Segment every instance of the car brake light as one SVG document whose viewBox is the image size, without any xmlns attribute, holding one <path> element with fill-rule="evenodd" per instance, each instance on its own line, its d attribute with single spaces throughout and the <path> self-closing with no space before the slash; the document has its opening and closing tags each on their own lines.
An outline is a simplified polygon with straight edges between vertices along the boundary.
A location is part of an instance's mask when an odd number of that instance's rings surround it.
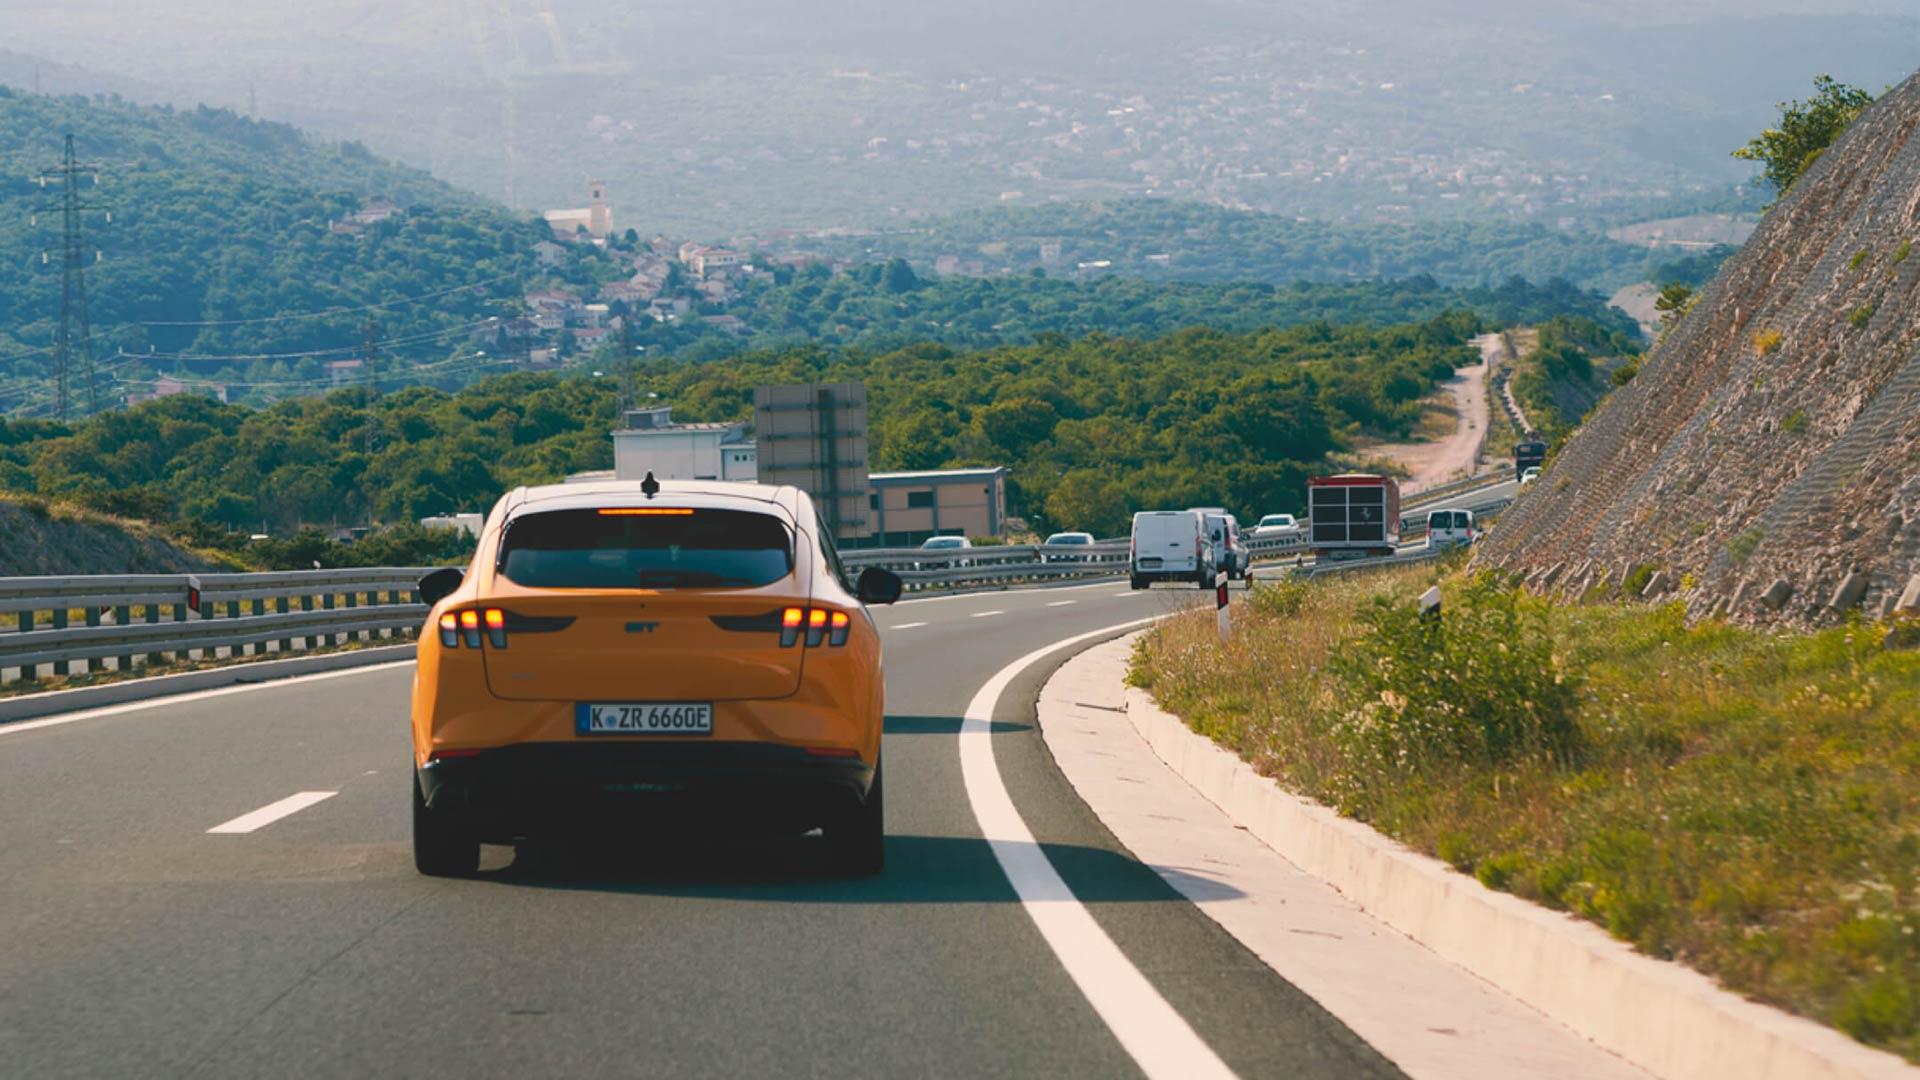
<svg viewBox="0 0 1920 1080">
<path fill-rule="evenodd" d="M 443 647 L 453 648 L 458 646 L 458 624 L 457 617 L 452 613 L 445 613 L 440 616 L 439 623 L 440 639 Z"/>
<path fill-rule="evenodd" d="M 481 647 L 480 620 L 480 612 L 473 610 L 466 610 L 459 613 L 459 619 L 465 643 L 470 648 L 477 648 Z"/>
<path fill-rule="evenodd" d="M 483 620 L 487 630 L 488 642 L 494 648 L 504 650 L 507 646 L 507 636 L 505 626 L 505 613 L 496 607 L 483 610 Z"/>
<path fill-rule="evenodd" d="M 829 644 L 836 646 L 844 645 L 848 637 L 850 626 L 850 618 L 847 613 L 835 611 L 831 614 Z"/>
<path fill-rule="evenodd" d="M 797 643 L 801 625 L 805 617 L 805 610 L 797 607 L 785 608 L 782 614 L 780 643 L 781 647 L 791 647 Z"/>
<path fill-rule="evenodd" d="M 807 637 L 806 644 L 810 647 L 818 647 L 823 641 L 828 620 L 828 612 L 824 609 L 815 608 L 809 610 L 807 624 Z"/>
</svg>

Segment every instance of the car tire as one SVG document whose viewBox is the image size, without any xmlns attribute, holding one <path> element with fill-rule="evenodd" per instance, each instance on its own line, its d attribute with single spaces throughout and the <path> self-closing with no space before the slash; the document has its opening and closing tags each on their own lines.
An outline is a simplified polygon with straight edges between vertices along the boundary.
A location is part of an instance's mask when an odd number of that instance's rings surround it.
<svg viewBox="0 0 1920 1080">
<path fill-rule="evenodd" d="M 839 873 L 850 876 L 870 876 L 880 873 L 884 867 L 884 821 L 883 772 L 880 761 L 876 759 L 873 779 L 865 799 L 840 815 L 823 830 L 829 849 L 829 857 L 832 868 Z"/>
<path fill-rule="evenodd" d="M 413 847 L 416 870 L 423 875 L 442 877 L 468 876 L 476 872 L 479 864 L 479 841 L 473 834 L 447 821 L 444 815 L 436 813 L 427 807 L 419 785 L 415 780 L 413 786 Z"/>
<path fill-rule="evenodd" d="M 1196 585 L 1201 589 L 1209 589 L 1213 587 L 1214 581 L 1214 575 L 1209 573 L 1203 569 L 1196 572 Z"/>
<path fill-rule="evenodd" d="M 1140 590 L 1147 587 L 1147 583 L 1141 578 L 1135 576 L 1130 578 L 1130 588 L 1134 590 Z"/>
</svg>

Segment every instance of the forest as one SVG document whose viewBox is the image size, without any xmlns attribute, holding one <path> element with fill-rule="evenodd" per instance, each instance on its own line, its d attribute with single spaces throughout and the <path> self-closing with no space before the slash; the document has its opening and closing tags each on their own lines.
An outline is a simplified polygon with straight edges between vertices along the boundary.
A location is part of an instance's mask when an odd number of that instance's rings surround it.
<svg viewBox="0 0 1920 1080">
<path fill-rule="evenodd" d="M 686 420 L 747 418 L 755 385 L 860 378 L 869 386 L 873 469 L 1005 464 L 1012 468 L 1009 509 L 1037 528 L 1078 527 L 1111 534 L 1141 505 L 1223 504 L 1246 514 L 1298 509 L 1304 478 L 1359 436 L 1399 437 L 1409 432 L 1435 382 L 1475 355 L 1466 342 L 1487 325 L 1472 312 L 1455 311 L 1421 322 L 1378 328 L 1320 322 L 1242 334 L 1194 328 L 1147 341 L 1096 334 L 1073 339 L 1046 333 L 1032 343 L 969 352 L 931 343 L 880 353 L 819 345 L 745 354 L 722 363 L 648 362 L 637 372 L 639 388 Z M 259 531 L 285 536 L 303 525 L 396 524 L 451 511 L 482 511 L 513 485 L 558 481 L 570 472 L 609 468 L 620 380 L 583 373 L 517 374 L 488 378 L 455 393 L 414 386 L 372 398 L 362 387 L 255 408 L 184 394 L 68 424 L 30 419 L 0 422 L 0 488 L 173 525 L 202 542 Z"/>
</svg>

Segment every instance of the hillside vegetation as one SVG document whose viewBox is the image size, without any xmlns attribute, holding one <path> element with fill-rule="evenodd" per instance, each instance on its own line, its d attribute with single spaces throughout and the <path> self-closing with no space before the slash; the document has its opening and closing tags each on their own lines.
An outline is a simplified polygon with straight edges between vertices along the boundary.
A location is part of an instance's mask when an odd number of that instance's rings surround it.
<svg viewBox="0 0 1920 1080">
<path fill-rule="evenodd" d="M 924 341 L 974 350 L 1001 344 L 1031 344 L 1039 335 L 1157 337 L 1192 326 L 1239 333 L 1318 322 L 1379 327 L 1431 319 L 1451 310 L 1469 310 L 1494 324 L 1532 323 L 1559 316 L 1579 316 L 1613 331 L 1634 332 L 1634 322 L 1595 294 L 1556 278 L 1537 285 L 1515 276 L 1493 286 L 1444 286 L 1430 276 L 1359 282 L 1268 284 L 1256 282 L 1161 282 L 1132 277 L 1059 278 L 1040 271 L 999 277 L 922 276 L 898 259 L 835 273 L 817 262 L 797 271 L 779 266 L 771 280 L 746 280 L 739 299 L 724 308 L 703 304 L 700 313 L 735 315 L 745 326 L 737 333 L 688 317 L 665 322 L 641 318 L 631 339 L 650 355 L 709 360 L 741 352 L 821 343 L 881 352 Z M 595 365 L 617 364 L 624 341 L 616 337 L 594 359 Z"/>
<path fill-rule="evenodd" d="M 100 257 L 87 268 L 89 312 L 104 385 L 136 383 L 161 369 L 234 382 L 236 394 L 255 389 L 308 393 L 324 382 L 321 361 L 358 355 L 370 314 L 390 356 L 435 359 L 445 358 L 464 325 L 501 311 L 489 299 L 520 294 L 518 279 L 531 266 L 531 246 L 546 236 L 545 225 L 512 217 L 419 172 L 380 160 L 355 144 L 321 144 L 284 125 L 245 119 L 223 110 L 138 107 L 115 99 L 37 96 L 0 88 L 0 249 L 16 254 L 0 264 L 0 406 L 19 408 L 22 378 L 45 375 L 60 307 L 57 188 L 39 186 L 41 172 L 59 163 L 65 133 L 74 133 L 80 160 L 98 167 L 83 184 L 86 242 Z M 352 235 L 330 227 L 378 197 L 398 203 L 402 213 Z M 313 354 L 223 361 L 227 354 Z"/>
<path fill-rule="evenodd" d="M 747 354 L 717 363 L 652 362 L 639 370 L 639 385 L 688 420 L 750 418 L 752 389 L 763 384 L 858 379 L 869 385 L 875 469 L 1000 463 L 1011 467 L 1010 511 L 1042 523 L 1116 532 L 1139 506 L 1223 503 L 1242 512 L 1298 508 L 1305 477 L 1358 434 L 1398 437 L 1409 431 L 1435 381 L 1474 359 L 1467 341 L 1484 327 L 1472 313 L 1457 312 L 1425 322 L 1377 329 L 1319 323 L 1245 335 L 1194 329 L 1147 342 L 1093 335 L 968 353 L 932 344 L 877 354 L 817 347 Z M 391 523 L 454 510 L 483 510 L 512 485 L 557 481 L 569 472 L 610 467 L 617 385 L 610 377 L 517 374 L 485 380 L 454 394 L 414 387 L 369 400 L 359 389 L 257 409 L 183 395 L 68 425 L 37 421 L 0 422 L 0 487 L 61 498 L 121 514 L 191 526 L 285 533 L 303 524 Z"/>
<path fill-rule="evenodd" d="M 232 561 L 217 554 L 187 548 L 165 530 L 143 522 L 120 519 L 67 504 L 52 504 L 36 497 L 0 496 L 0 577 L 83 574 L 175 573 L 239 569 Z"/>
</svg>

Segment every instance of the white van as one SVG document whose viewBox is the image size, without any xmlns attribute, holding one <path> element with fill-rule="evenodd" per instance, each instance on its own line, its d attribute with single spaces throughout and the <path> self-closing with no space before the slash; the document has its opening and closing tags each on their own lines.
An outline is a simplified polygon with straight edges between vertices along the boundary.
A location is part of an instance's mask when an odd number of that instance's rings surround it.
<svg viewBox="0 0 1920 1080">
<path fill-rule="evenodd" d="M 1152 582 L 1167 580 L 1190 581 L 1202 588 L 1212 588 L 1215 574 L 1213 550 L 1204 533 L 1202 515 L 1193 511 L 1143 511 L 1134 514 L 1130 546 L 1130 584 L 1133 589 L 1147 588 Z"/>
<path fill-rule="evenodd" d="M 1469 545 L 1474 541 L 1476 533 L 1473 512 L 1468 510 L 1430 510 L 1427 520 L 1426 548 L 1430 551 L 1460 545 Z"/>
</svg>

